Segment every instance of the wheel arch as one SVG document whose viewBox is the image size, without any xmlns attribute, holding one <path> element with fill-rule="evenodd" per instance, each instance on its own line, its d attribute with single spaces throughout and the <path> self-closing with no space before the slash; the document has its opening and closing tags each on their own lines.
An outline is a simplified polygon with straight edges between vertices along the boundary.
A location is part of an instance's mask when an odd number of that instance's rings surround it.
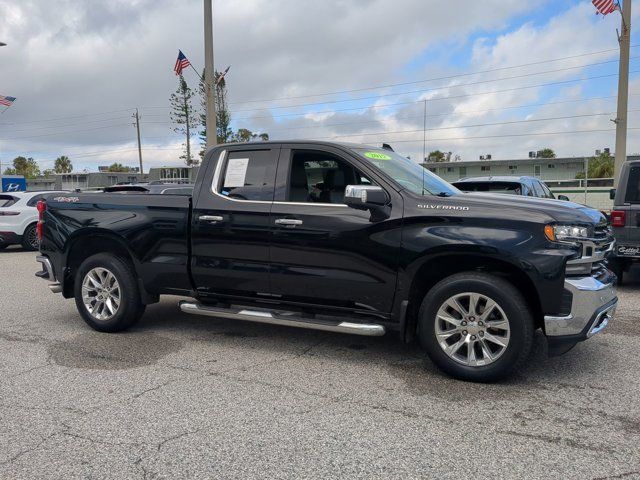
<svg viewBox="0 0 640 480">
<path fill-rule="evenodd" d="M 143 284 L 137 273 L 139 270 L 139 262 L 128 246 L 125 239 L 109 231 L 98 230 L 91 233 L 80 236 L 70 239 L 66 257 L 66 267 L 64 275 L 63 290 L 63 296 L 71 299 L 74 295 L 75 274 L 83 261 L 92 256 L 101 253 L 105 253 L 115 255 L 130 264 L 134 271 L 134 275 L 138 278 L 138 284 L 144 305 L 158 300 L 153 296 L 149 295 L 146 291 Z"/>
<path fill-rule="evenodd" d="M 415 272 L 412 276 L 407 298 L 408 302 L 402 335 L 405 341 L 412 341 L 416 335 L 418 312 L 424 296 L 440 281 L 454 274 L 465 272 L 480 272 L 497 275 L 507 280 L 512 284 L 522 293 L 530 308 L 535 321 L 536 328 L 542 326 L 543 316 L 540 295 L 531 277 L 520 267 L 504 259 L 486 255 L 468 254 L 450 254 L 428 259 L 415 268 Z"/>
</svg>

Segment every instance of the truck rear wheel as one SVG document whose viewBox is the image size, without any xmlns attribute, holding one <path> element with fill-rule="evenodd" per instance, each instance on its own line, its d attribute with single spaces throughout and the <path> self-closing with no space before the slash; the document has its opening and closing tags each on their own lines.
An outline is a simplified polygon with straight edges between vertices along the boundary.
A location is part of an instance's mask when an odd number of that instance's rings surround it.
<svg viewBox="0 0 640 480">
<path fill-rule="evenodd" d="M 77 309 L 87 324 L 96 330 L 104 332 L 118 332 L 128 328 L 138 321 L 144 312 L 145 308 L 140 299 L 140 295 L 133 269 L 127 261 L 110 254 L 96 254 L 86 259 L 80 266 L 75 277 L 74 288 L 74 293 Z"/>
<path fill-rule="evenodd" d="M 509 375 L 522 366 L 529 357 L 533 341 L 534 323 L 529 307 L 522 295 L 514 286 L 502 278 L 490 274 L 468 272 L 457 274 L 442 280 L 427 293 L 420 307 L 418 322 L 418 336 L 429 357 L 444 372 L 458 379 L 480 382 L 496 381 Z"/>
</svg>

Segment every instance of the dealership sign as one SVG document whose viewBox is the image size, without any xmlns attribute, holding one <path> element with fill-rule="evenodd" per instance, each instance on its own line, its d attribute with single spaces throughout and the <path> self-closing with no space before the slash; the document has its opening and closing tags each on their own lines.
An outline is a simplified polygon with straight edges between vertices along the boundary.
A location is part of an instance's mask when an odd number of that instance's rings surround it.
<svg viewBox="0 0 640 480">
<path fill-rule="evenodd" d="M 26 181 L 24 177 L 16 176 L 3 176 L 1 180 L 1 192 L 11 192 L 26 191 Z"/>
</svg>

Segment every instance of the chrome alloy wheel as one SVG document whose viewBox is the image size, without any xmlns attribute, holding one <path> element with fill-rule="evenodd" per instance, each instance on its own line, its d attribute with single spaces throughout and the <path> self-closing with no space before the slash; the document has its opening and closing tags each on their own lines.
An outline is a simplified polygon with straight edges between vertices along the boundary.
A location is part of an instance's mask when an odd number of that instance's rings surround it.
<svg viewBox="0 0 640 480">
<path fill-rule="evenodd" d="M 510 327 L 508 318 L 503 309 L 492 299 L 482 294 L 471 292 L 464 292 L 453 296 L 446 300 L 440 307 L 438 311 L 435 325 L 435 334 L 438 342 L 443 351 L 452 359 L 459 363 L 474 367 L 487 365 L 493 363 L 506 351 L 510 337 Z"/>
<path fill-rule="evenodd" d="M 108 269 L 97 267 L 91 270 L 85 275 L 82 285 L 82 292 L 83 302 L 89 314 L 97 320 L 105 321 L 111 319 L 118 311 L 121 301 L 121 297 L 120 286 L 114 275 Z"/>
</svg>

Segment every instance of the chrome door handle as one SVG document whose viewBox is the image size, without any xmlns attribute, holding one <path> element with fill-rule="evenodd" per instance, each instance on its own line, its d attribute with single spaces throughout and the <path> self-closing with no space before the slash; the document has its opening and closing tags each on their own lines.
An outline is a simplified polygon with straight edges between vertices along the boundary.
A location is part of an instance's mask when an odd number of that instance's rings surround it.
<svg viewBox="0 0 640 480">
<path fill-rule="evenodd" d="M 274 223 L 278 225 L 291 226 L 293 227 L 304 224 L 302 220 L 286 218 L 282 218 L 280 219 L 276 219 Z"/>
<path fill-rule="evenodd" d="M 200 221 L 214 223 L 221 222 L 224 220 L 222 216 L 200 215 L 199 218 Z"/>
</svg>

